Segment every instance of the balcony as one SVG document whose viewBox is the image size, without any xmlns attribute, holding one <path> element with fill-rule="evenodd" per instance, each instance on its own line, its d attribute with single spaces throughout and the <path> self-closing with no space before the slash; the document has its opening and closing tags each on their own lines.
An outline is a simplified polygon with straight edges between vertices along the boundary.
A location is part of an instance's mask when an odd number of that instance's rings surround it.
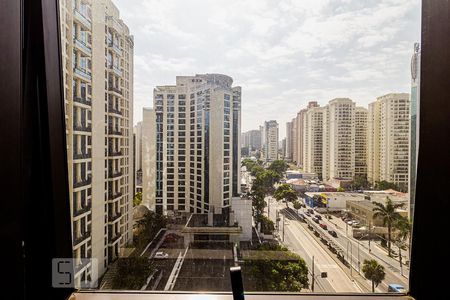
<svg viewBox="0 0 450 300">
<path fill-rule="evenodd" d="M 111 71 L 115 72 L 113 73 L 120 77 L 122 76 L 122 72 L 119 67 L 118 67 L 114 65 L 109 65 L 108 69 Z"/>
<path fill-rule="evenodd" d="M 74 14 L 74 18 L 79 22 L 85 27 L 88 29 L 91 29 L 91 21 L 84 15 L 79 11 L 75 9 Z"/>
<path fill-rule="evenodd" d="M 73 155 L 73 159 L 87 159 L 91 158 L 91 153 L 89 152 L 87 153 L 74 153 Z"/>
<path fill-rule="evenodd" d="M 86 99 L 84 98 L 78 97 L 74 95 L 73 97 L 73 101 L 78 103 L 90 106 L 92 105 L 92 103 L 90 99 Z"/>
<path fill-rule="evenodd" d="M 74 124 L 73 129 L 74 131 L 91 132 L 92 130 L 92 128 L 89 124 L 89 126 L 81 124 Z"/>
<path fill-rule="evenodd" d="M 123 173 L 119 171 L 120 172 L 112 172 L 110 171 L 108 175 L 108 178 L 115 178 L 119 177 L 123 175 Z"/>
<path fill-rule="evenodd" d="M 120 34 L 122 33 L 123 29 L 122 25 L 112 16 L 107 16 L 107 24 L 109 28 L 115 31 Z"/>
<path fill-rule="evenodd" d="M 108 130 L 108 134 L 111 135 L 120 135 L 120 136 L 122 135 L 122 131 L 117 128 L 115 128 L 109 127 Z"/>
<path fill-rule="evenodd" d="M 118 220 L 122 215 L 121 213 L 118 213 L 114 214 L 108 214 L 108 222 L 111 222 L 112 223 Z"/>
<path fill-rule="evenodd" d="M 120 156 L 124 155 L 122 153 L 122 151 L 114 151 L 110 150 L 108 156 L 114 157 L 116 156 Z"/>
<path fill-rule="evenodd" d="M 121 109 L 115 108 L 112 106 L 108 106 L 108 112 L 111 113 L 119 115 L 122 115 L 122 112 L 119 110 Z"/>
<path fill-rule="evenodd" d="M 92 77 L 90 72 L 84 69 L 82 69 L 78 67 L 74 67 L 74 74 L 83 79 L 87 81 L 91 81 Z"/>
<path fill-rule="evenodd" d="M 73 187 L 74 188 L 76 188 L 84 186 L 91 184 L 92 181 L 91 176 L 92 175 L 88 175 L 87 179 L 82 180 L 78 181 L 74 180 Z"/>
<path fill-rule="evenodd" d="M 111 192 L 113 193 L 109 193 L 108 198 L 108 200 L 115 200 L 122 196 L 122 193 L 120 192 L 115 192 L 117 193 Z"/>
<path fill-rule="evenodd" d="M 86 44 L 86 43 L 82 41 L 77 38 L 74 38 L 74 42 L 75 46 L 87 56 L 90 56 L 92 53 L 91 47 Z"/>
<path fill-rule="evenodd" d="M 74 266 L 75 274 L 77 274 L 79 272 L 91 263 L 91 259 L 89 258 L 81 258 L 79 263 Z"/>
<path fill-rule="evenodd" d="M 81 207 L 81 208 L 74 211 L 73 216 L 75 217 L 85 213 L 91 210 L 92 206 L 91 202 L 88 202 L 87 204 Z"/>
<path fill-rule="evenodd" d="M 74 233 L 73 243 L 73 246 L 75 246 L 79 244 L 88 238 L 89 238 L 91 233 L 90 230 L 88 230 L 86 231 L 77 237 L 77 235 L 78 234 Z"/>
<path fill-rule="evenodd" d="M 113 236 L 109 235 L 108 238 L 108 244 L 111 245 L 115 243 L 121 238 L 121 234 L 120 233 Z"/>
<path fill-rule="evenodd" d="M 108 90 L 117 94 L 122 95 L 122 93 L 121 89 L 116 87 L 112 86 L 112 84 L 109 84 Z"/>
<path fill-rule="evenodd" d="M 124 52 L 120 49 L 119 45 L 115 44 L 113 41 L 109 40 L 108 43 L 108 47 L 112 49 L 114 50 L 112 51 L 115 51 L 117 55 L 121 56 L 123 53 Z"/>
</svg>

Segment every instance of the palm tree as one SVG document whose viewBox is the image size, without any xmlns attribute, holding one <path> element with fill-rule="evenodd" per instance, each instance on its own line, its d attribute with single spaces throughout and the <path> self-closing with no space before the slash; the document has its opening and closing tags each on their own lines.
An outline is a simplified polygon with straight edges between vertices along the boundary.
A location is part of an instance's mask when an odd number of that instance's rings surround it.
<svg viewBox="0 0 450 300">
<path fill-rule="evenodd" d="M 378 217 L 382 218 L 384 226 L 387 226 L 388 230 L 388 256 L 391 256 L 391 239 L 392 227 L 394 224 L 401 216 L 396 210 L 399 208 L 403 207 L 404 203 L 393 203 L 391 199 L 388 196 L 384 205 L 377 202 L 372 202 L 375 206 L 373 209 L 374 214 L 373 215 L 374 219 Z"/>
<path fill-rule="evenodd" d="M 399 250 L 399 258 L 400 268 L 401 274 L 403 274 L 401 250 L 408 250 L 406 249 L 410 247 L 410 241 L 412 225 L 411 221 L 406 217 L 403 217 L 403 216 L 396 220 L 394 226 L 396 230 L 396 244 Z"/>
<path fill-rule="evenodd" d="M 380 266 L 377 261 L 373 259 L 369 260 L 365 259 L 367 260 L 364 260 L 362 270 L 365 277 L 366 278 L 372 282 L 372 292 L 375 292 L 375 287 L 377 287 L 382 281 L 385 277 L 385 273 L 384 268 L 381 264 Z"/>
</svg>

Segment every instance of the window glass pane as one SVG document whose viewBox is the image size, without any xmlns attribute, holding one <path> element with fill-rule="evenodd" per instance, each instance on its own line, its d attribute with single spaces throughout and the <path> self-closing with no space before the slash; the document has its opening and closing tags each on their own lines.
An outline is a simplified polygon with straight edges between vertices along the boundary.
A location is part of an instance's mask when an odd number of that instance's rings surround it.
<svg viewBox="0 0 450 300">
<path fill-rule="evenodd" d="M 229 291 L 229 266 L 242 266 L 245 290 L 267 292 L 372 292 L 370 268 L 381 266 L 385 277 L 373 288 L 376 293 L 408 291 L 411 215 L 414 207 L 420 91 L 420 2 L 336 1 L 170 1 L 166 4 L 147 1 L 105 0 L 60 0 L 62 54 L 66 109 L 67 144 L 73 253 L 76 263 L 74 281 L 79 288 L 95 282 L 97 288 L 122 290 Z M 85 262 L 80 258 L 95 258 L 97 263 Z"/>
</svg>

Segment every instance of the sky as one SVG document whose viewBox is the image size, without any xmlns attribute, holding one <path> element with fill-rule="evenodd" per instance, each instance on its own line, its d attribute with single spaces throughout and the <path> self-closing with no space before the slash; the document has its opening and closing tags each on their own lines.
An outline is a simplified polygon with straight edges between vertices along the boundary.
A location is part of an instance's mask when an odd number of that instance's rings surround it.
<svg viewBox="0 0 450 300">
<path fill-rule="evenodd" d="M 285 137 L 285 123 L 291 120 L 310 101 L 318 101 L 321 106 L 334 98 L 348 97 L 355 101 L 357 105 L 366 107 L 379 96 L 392 92 L 410 92 L 410 65 L 414 42 L 420 42 L 420 0 L 200 0 L 113 0 L 134 37 L 135 44 L 134 71 L 134 124 L 142 120 L 142 107 L 152 107 L 153 87 L 174 84 L 176 75 L 191 75 L 209 73 L 222 73 L 234 78 L 234 86 L 242 86 L 242 132 L 257 128 L 266 120 L 277 120 L 280 125 L 280 138 Z"/>
</svg>

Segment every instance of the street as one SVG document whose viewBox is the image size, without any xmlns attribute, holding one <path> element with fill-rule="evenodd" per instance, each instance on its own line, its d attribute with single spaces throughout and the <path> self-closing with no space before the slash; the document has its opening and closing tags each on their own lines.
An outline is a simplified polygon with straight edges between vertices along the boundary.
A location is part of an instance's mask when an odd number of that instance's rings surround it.
<svg viewBox="0 0 450 300">
<path fill-rule="evenodd" d="M 375 259 L 380 264 L 384 266 L 386 275 L 384 280 L 376 289 L 377 292 L 386 292 L 389 284 L 394 283 L 400 284 L 408 288 L 408 281 L 407 276 L 409 269 L 403 265 L 403 270 L 404 276 L 401 275 L 398 260 L 388 257 L 384 250 L 379 248 L 373 241 L 371 244 L 371 252 L 369 253 L 368 241 L 359 241 L 351 236 L 351 227 L 348 225 L 348 236 L 346 236 L 346 229 L 345 222 L 335 216 L 331 220 L 327 220 L 323 214 L 321 222 L 327 225 L 328 229 L 336 231 L 337 237 L 332 239 L 345 253 L 345 259 L 349 261 L 353 267 L 350 271 L 350 278 L 336 263 L 332 254 L 324 250 L 323 246 L 314 239 L 312 232 L 306 229 L 306 225 L 288 214 L 296 214 L 296 210 L 293 209 L 291 204 L 288 205 L 293 210 L 286 210 L 286 203 L 278 203 L 273 199 L 270 201 L 268 196 L 265 201 L 270 202 L 270 207 L 266 208 L 266 212 L 270 210 L 270 218 L 276 223 L 276 210 L 280 211 L 279 236 L 281 241 L 283 237 L 283 217 L 288 216 L 290 220 L 285 222 L 287 223 L 284 232 L 284 244 L 291 250 L 302 256 L 311 269 L 312 256 L 314 255 L 316 261 L 316 265 L 320 271 L 316 267 L 316 272 L 324 271 L 328 272 L 328 279 L 318 279 L 323 286 L 315 285 L 327 291 L 331 286 L 334 291 L 354 291 L 359 292 L 361 291 L 352 280 L 352 275 L 363 277 L 362 271 L 359 272 L 365 259 Z M 303 207 L 299 212 L 304 213 Z M 306 218 L 311 221 L 310 217 Z M 325 235 L 329 234 L 324 231 Z"/>
<path fill-rule="evenodd" d="M 311 272 L 313 255 L 314 256 L 316 281 L 314 292 L 363 292 L 356 283 L 349 278 L 345 272 L 338 266 L 336 262 L 312 236 L 310 232 L 298 221 L 292 220 L 286 222 L 284 230 L 284 241 L 281 242 L 292 251 L 304 258 Z M 276 211 L 286 207 L 285 203 L 271 204 L 270 209 L 270 218 L 276 223 Z M 283 218 L 279 223 L 280 228 L 279 233 L 279 238 L 283 239 Z M 320 272 L 327 272 L 328 278 L 320 278 Z"/>
</svg>

